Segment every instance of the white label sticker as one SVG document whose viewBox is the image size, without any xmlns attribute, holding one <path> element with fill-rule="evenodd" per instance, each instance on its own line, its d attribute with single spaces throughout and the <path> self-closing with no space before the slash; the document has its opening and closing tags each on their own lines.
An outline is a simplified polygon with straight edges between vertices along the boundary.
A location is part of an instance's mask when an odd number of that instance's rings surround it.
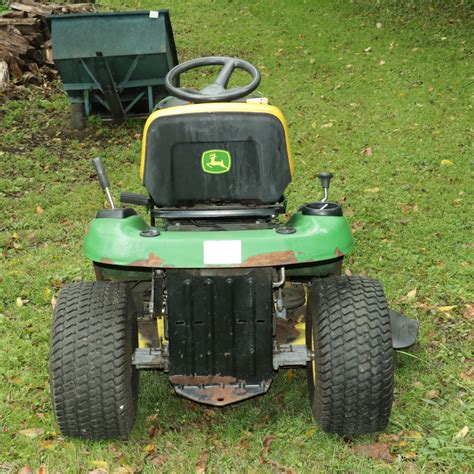
<svg viewBox="0 0 474 474">
<path fill-rule="evenodd" d="M 242 259 L 241 240 L 210 240 L 208 241 L 204 241 L 203 246 L 204 264 L 208 265 L 219 264 L 242 264 Z"/>
<path fill-rule="evenodd" d="M 149 17 L 151 18 L 158 19 L 159 17 L 159 11 L 150 11 L 149 13 Z"/>
</svg>

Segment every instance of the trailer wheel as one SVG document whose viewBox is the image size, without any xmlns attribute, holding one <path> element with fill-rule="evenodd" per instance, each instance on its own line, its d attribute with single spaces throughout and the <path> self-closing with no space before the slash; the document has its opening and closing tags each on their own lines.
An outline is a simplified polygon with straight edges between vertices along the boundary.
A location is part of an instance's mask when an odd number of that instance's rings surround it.
<svg viewBox="0 0 474 474">
<path fill-rule="evenodd" d="M 347 277 L 341 276 L 322 279 L 314 282 L 309 291 L 306 319 L 306 331 L 307 345 L 314 353 L 314 360 L 307 365 L 307 374 L 311 406 L 314 417 L 323 431 L 345 435 L 359 435 L 383 430 L 388 423 L 393 399 L 393 353 L 389 310 L 380 282 L 361 277 Z"/>
<path fill-rule="evenodd" d="M 136 318 L 133 312 L 130 294 L 126 283 L 98 281 L 75 283 L 63 288 L 57 301 L 52 328 L 50 360 L 50 379 L 53 407 L 56 419 L 63 435 L 91 439 L 100 439 L 126 437 L 132 429 L 137 408 L 138 392 L 138 372 L 132 365 L 132 353 L 137 344 L 137 329 Z"/>
</svg>

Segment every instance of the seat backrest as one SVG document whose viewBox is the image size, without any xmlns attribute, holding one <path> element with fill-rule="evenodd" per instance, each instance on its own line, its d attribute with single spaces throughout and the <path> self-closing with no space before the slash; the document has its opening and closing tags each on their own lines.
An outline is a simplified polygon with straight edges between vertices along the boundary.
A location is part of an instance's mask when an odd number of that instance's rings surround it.
<svg viewBox="0 0 474 474">
<path fill-rule="evenodd" d="M 144 185 L 157 206 L 166 207 L 219 203 L 264 204 L 276 203 L 280 199 L 291 180 L 292 166 L 286 123 L 278 108 L 264 104 L 232 103 L 194 104 L 172 107 L 154 112 L 147 121 L 144 132 L 142 150 L 141 176 Z"/>
</svg>

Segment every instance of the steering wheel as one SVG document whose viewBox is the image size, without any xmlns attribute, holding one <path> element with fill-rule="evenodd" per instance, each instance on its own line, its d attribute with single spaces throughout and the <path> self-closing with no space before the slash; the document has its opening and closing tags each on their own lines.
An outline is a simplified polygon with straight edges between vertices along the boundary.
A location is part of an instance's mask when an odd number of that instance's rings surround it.
<svg viewBox="0 0 474 474">
<path fill-rule="evenodd" d="M 188 101 L 197 103 L 216 102 L 224 102 L 238 99 L 247 95 L 256 89 L 260 83 L 261 77 L 259 72 L 255 66 L 248 62 L 238 58 L 218 56 L 211 56 L 190 60 L 176 66 L 168 72 L 165 78 L 165 86 L 172 95 L 178 98 Z M 213 84 L 206 87 L 199 91 L 184 89 L 177 86 L 180 75 L 191 70 L 202 67 L 216 65 L 222 65 L 222 68 Z M 248 85 L 231 89 L 227 89 L 230 78 L 235 69 L 242 69 L 251 75 L 252 79 Z"/>
</svg>

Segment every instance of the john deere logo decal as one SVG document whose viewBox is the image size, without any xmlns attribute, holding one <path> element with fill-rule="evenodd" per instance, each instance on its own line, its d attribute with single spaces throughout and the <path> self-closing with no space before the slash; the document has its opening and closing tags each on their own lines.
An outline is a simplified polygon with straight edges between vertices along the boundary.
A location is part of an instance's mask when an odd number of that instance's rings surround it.
<svg viewBox="0 0 474 474">
<path fill-rule="evenodd" d="M 229 152 L 225 150 L 208 150 L 202 153 L 201 162 L 202 168 L 204 172 L 212 174 L 220 174 L 228 172 L 231 168 L 231 156 Z"/>
</svg>

